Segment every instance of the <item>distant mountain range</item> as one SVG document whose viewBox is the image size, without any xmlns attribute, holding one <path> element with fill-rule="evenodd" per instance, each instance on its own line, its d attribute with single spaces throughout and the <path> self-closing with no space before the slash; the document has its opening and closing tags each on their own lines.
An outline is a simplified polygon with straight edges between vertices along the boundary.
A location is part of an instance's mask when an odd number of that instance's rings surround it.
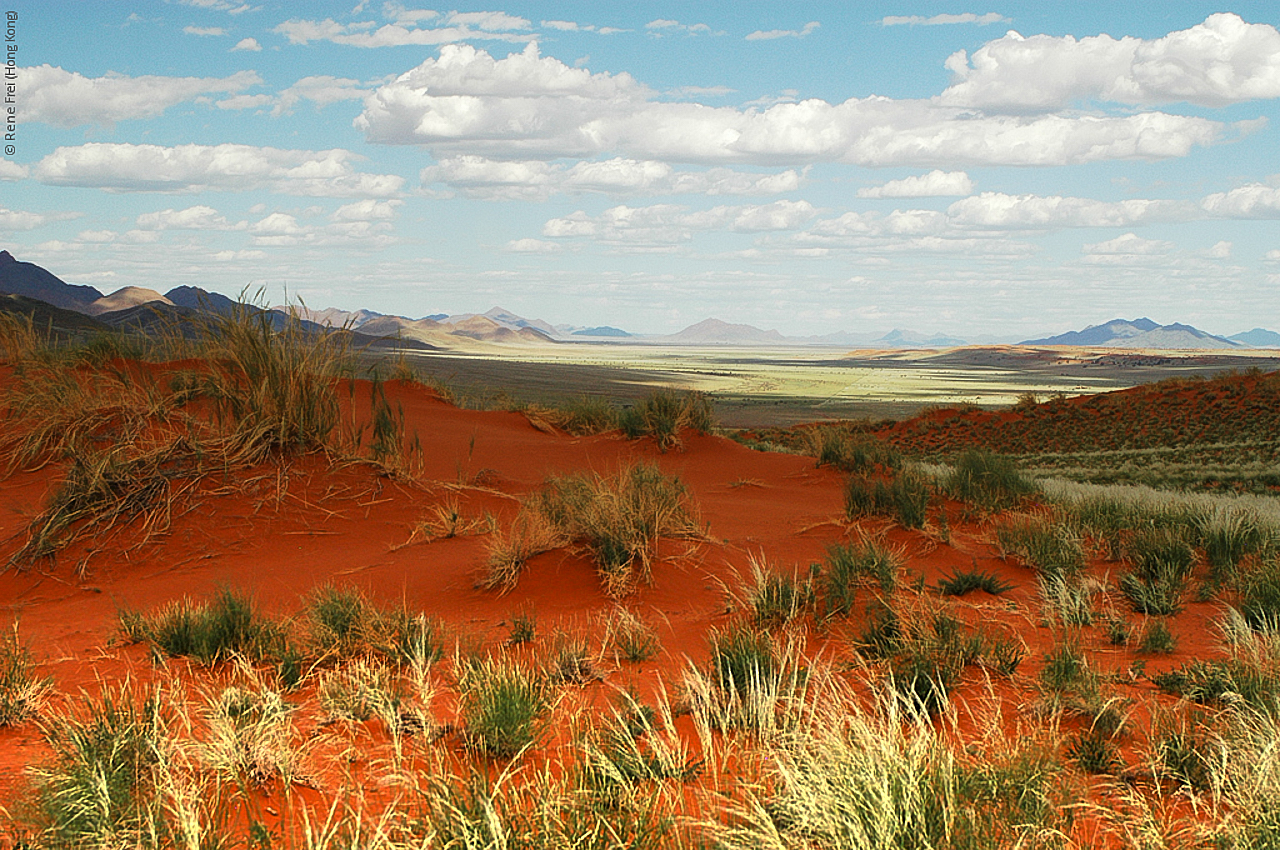
<svg viewBox="0 0 1280 850">
<path fill-rule="evenodd" d="M 707 346 L 727 345 L 748 347 L 794 345 L 816 345 L 878 349 L 945 348 L 973 345 L 975 341 L 896 328 L 885 334 L 840 332 L 804 337 L 787 337 L 780 332 L 708 318 L 672 335 L 640 336 L 615 327 L 555 325 L 540 319 L 528 319 L 498 306 L 482 314 L 434 314 L 417 319 L 363 310 L 321 309 L 280 305 L 270 308 L 275 323 L 282 324 L 290 314 L 308 326 L 344 329 L 370 345 L 396 341 L 418 347 L 450 349 L 480 343 L 538 345 L 564 341 L 631 342 Z M 13 296 L 0 299 L 0 310 L 39 315 L 41 322 L 72 332 L 82 332 L 87 328 L 146 328 L 170 318 L 188 319 L 200 313 L 224 314 L 240 305 L 233 299 L 192 286 L 179 286 L 164 293 L 137 286 L 126 286 L 107 295 L 93 287 L 69 284 L 37 265 L 16 260 L 8 251 L 0 251 L 0 292 Z M 1234 349 L 1280 347 L 1280 334 L 1260 327 L 1228 337 L 1214 335 L 1185 324 L 1160 325 L 1146 317 L 1133 320 L 1115 319 L 1107 323 L 1044 338 L 1027 340 L 1019 344 L 1158 349 Z"/>
<path fill-rule="evenodd" d="M 1143 317 L 1135 320 L 1115 319 L 1104 324 L 1089 326 L 1081 331 L 1073 331 L 1050 337 L 1022 341 L 1022 345 L 1050 345 L 1153 349 L 1229 349 L 1250 347 L 1249 342 L 1210 334 L 1188 325 L 1178 323 L 1160 325 L 1148 318 Z M 1256 329 L 1248 334 L 1270 334 L 1280 340 L 1280 336 L 1261 329 Z"/>
</svg>

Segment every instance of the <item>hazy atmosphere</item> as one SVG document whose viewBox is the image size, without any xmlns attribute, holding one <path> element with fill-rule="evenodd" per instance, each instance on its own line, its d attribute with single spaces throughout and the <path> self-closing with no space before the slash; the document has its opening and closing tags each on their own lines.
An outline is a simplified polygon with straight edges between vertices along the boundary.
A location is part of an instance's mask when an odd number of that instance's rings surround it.
<svg viewBox="0 0 1280 850">
<path fill-rule="evenodd" d="M 1280 301 L 1280 142 L 1280 9 L 1274 2 L 1122 4 L 991 3 L 970 7 L 929 3 L 569 3 L 418 9 L 395 3 L 164 2 L 96 3 L 41 1 L 6 6 L 6 143 L 0 166 L 0 248 L 97 289 L 192 285 L 230 295 L 264 286 L 272 303 L 297 296 L 313 307 L 363 308 L 409 316 L 505 309 L 551 321 L 666 334 L 710 316 L 798 335 L 913 329 L 980 340 L 1017 340 L 1139 314 L 1227 335 L 1271 322 Z"/>
</svg>

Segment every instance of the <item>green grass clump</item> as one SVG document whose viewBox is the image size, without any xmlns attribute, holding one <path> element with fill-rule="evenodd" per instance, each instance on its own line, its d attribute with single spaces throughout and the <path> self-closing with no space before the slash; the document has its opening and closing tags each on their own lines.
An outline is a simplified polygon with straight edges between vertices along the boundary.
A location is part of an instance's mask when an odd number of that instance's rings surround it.
<svg viewBox="0 0 1280 850">
<path fill-rule="evenodd" d="M 837 616 L 847 617 L 852 610 L 857 589 L 872 583 L 883 593 L 890 594 L 896 588 L 903 561 L 901 554 L 873 540 L 865 540 L 851 545 L 833 544 L 828 547 L 818 581 L 824 620 Z"/>
<path fill-rule="evenodd" d="M 907 528 L 922 528 L 925 522 L 929 500 L 929 484 L 923 476 L 910 470 L 901 470 L 889 481 L 864 475 L 852 475 L 846 483 L 844 493 L 845 511 L 848 519 L 853 520 L 866 516 L 882 515 L 895 517 L 901 525 Z"/>
<path fill-rule="evenodd" d="M 487 659 L 467 665 L 460 678 L 461 701 L 460 710 L 469 746 L 488 756 L 504 759 L 513 757 L 536 743 L 541 737 L 549 705 L 546 683 L 538 676 L 511 661 Z"/>
<path fill-rule="evenodd" d="M 1207 661 L 1196 659 L 1178 668 L 1151 676 L 1151 680 L 1163 691 L 1198 703 L 1232 705 L 1243 703 L 1260 711 L 1270 713 L 1280 712 L 1280 670 L 1275 662 L 1264 663 L 1237 657 Z"/>
<path fill-rule="evenodd" d="M 835 426 L 817 426 L 806 433 L 809 453 L 815 456 L 817 467 L 827 466 L 846 472 L 866 473 L 878 470 L 889 471 L 898 469 L 902 463 L 901 455 L 887 443 L 864 436 L 854 436 L 846 429 Z"/>
<path fill-rule="evenodd" d="M 691 430 L 698 434 L 708 434 L 716 427 L 710 399 L 702 393 L 691 391 L 680 392 L 664 389 L 654 392 L 631 407 L 624 409 L 619 418 L 619 424 L 626 436 L 632 440 L 646 435 L 653 437 L 661 450 L 683 447 L 681 435 L 684 431 Z"/>
<path fill-rule="evenodd" d="M 1168 528 L 1150 528 L 1134 533 L 1124 545 L 1125 556 L 1133 565 L 1133 569 L 1121 577 L 1120 586 L 1137 612 L 1150 615 L 1171 615 L 1181 610 L 1181 601 L 1196 560 L 1195 552 L 1177 530 Z"/>
<path fill-rule="evenodd" d="M 988 511 L 1004 510 L 1015 506 L 1026 497 L 1039 491 L 1033 481 L 1022 474 L 1012 460 L 1006 457 L 986 451 L 970 449 L 959 456 L 951 473 L 943 485 L 952 496 Z"/>
<path fill-rule="evenodd" d="M 19 639 L 18 626 L 15 621 L 12 630 L 0 637 L 0 727 L 14 725 L 37 715 L 44 702 L 50 688 L 49 680 L 35 675 L 35 666 L 27 646 Z"/>
<path fill-rule="evenodd" d="M 1255 563 L 1251 568 L 1244 570 L 1238 582 L 1240 612 L 1249 626 L 1257 630 L 1274 631 L 1280 628 L 1280 559 L 1274 557 Z"/>
<path fill-rule="evenodd" d="M 579 541 L 591 552 L 608 593 L 617 596 L 631 592 L 638 582 L 651 580 L 658 540 L 665 536 L 695 536 L 701 532 L 686 487 L 678 478 L 666 476 L 656 465 L 640 463 L 624 468 L 614 477 L 576 475 L 552 479 L 526 502 L 523 523 L 530 533 L 497 540 L 490 552 L 489 574 L 484 584 L 501 588 L 513 585 L 522 567 L 522 541 L 533 541 L 527 548 L 549 548 L 557 542 Z"/>
<path fill-rule="evenodd" d="M 774 570 L 764 561 L 751 558 L 752 582 L 743 590 L 744 602 L 757 626 L 772 627 L 786 625 L 804 614 L 814 602 L 814 590 L 811 580 L 802 578 L 794 572 L 788 574 Z"/>
<path fill-rule="evenodd" d="M 743 625 L 736 625 L 723 630 L 714 630 L 709 637 L 713 681 L 721 691 L 733 693 L 741 697 L 770 686 L 779 675 L 781 668 L 776 648 L 768 633 Z"/>
<path fill-rule="evenodd" d="M 1075 576 L 1086 567 L 1086 556 L 1080 536 L 1068 524 L 1057 522 L 1046 516 L 1037 514 L 1024 514 L 1009 517 L 996 525 L 997 542 L 1004 556 L 1015 555 L 1026 564 L 1046 576 Z"/>
<path fill-rule="evenodd" d="M 84 696 L 76 709 L 64 714 L 57 714 L 42 722 L 42 733 L 52 753 L 48 761 L 33 769 L 35 805 L 32 815 L 39 830 L 53 847 L 133 846 L 132 839 L 145 833 L 152 812 L 153 774 L 162 757 L 161 748 L 164 731 L 155 694 L 149 694 L 140 700 L 128 687 L 105 690 L 100 697 Z"/>
<path fill-rule="evenodd" d="M 605 644 L 612 649 L 615 658 L 633 662 L 645 661 L 655 656 L 662 648 L 658 634 L 650 625 L 632 612 L 619 608 L 606 622 L 606 636 Z"/>
<path fill-rule="evenodd" d="M 1015 587 L 992 572 L 976 569 L 965 571 L 953 570 L 949 576 L 945 576 L 938 581 L 937 589 L 940 594 L 948 596 L 961 596 L 976 590 L 981 590 L 992 595 L 999 595 Z"/>
<path fill-rule="evenodd" d="M 1144 628 L 1138 646 L 1138 652 L 1148 654 L 1168 654 L 1174 652 L 1177 647 L 1177 639 L 1163 620 L 1154 620 Z"/>
<path fill-rule="evenodd" d="M 196 602 L 186 599 L 167 605 L 149 616 L 132 611 L 120 611 L 121 631 L 133 641 L 145 640 L 169 657 L 191 657 L 207 665 L 228 659 L 233 655 L 260 656 L 271 629 L 256 613 L 250 600 L 233 590 L 223 588 L 210 601 Z"/>
</svg>

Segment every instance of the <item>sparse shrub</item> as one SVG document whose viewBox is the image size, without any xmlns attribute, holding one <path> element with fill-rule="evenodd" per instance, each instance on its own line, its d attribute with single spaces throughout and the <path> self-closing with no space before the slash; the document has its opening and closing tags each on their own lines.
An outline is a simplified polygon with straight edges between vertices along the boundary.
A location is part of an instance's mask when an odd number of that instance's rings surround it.
<svg viewBox="0 0 1280 850">
<path fill-rule="evenodd" d="M 1179 668 L 1151 676 L 1151 680 L 1163 691 L 1203 704 L 1232 704 L 1243 703 L 1263 712 L 1273 713 L 1280 710 L 1280 673 L 1274 662 L 1265 664 L 1234 657 L 1207 661 L 1196 659 Z"/>
<path fill-rule="evenodd" d="M 845 485 L 845 515 L 851 520 L 865 516 L 880 515 L 894 516 L 905 528 L 921 528 L 925 524 L 929 500 L 929 489 L 927 480 L 920 474 L 910 470 L 901 470 L 888 482 L 863 475 L 851 475 Z"/>
<path fill-rule="evenodd" d="M 402 605 L 383 612 L 378 616 L 377 633 L 373 641 L 373 649 L 395 664 L 424 669 L 438 661 L 443 655 L 443 628 L 438 621 L 423 614 L 413 614 Z"/>
<path fill-rule="evenodd" d="M 547 675 L 550 681 L 563 684 L 583 684 L 601 679 L 603 675 L 592 658 L 585 638 L 577 637 L 559 631 L 555 636 L 553 652 L 547 670 Z"/>
<path fill-rule="evenodd" d="M 852 609 L 856 592 L 859 587 L 873 583 L 885 594 L 892 593 L 896 587 L 903 560 L 902 554 L 872 540 L 864 540 L 856 544 L 847 545 L 833 544 L 828 547 L 819 581 L 821 592 L 823 617 L 828 619 L 835 616 L 847 617 Z"/>
<path fill-rule="evenodd" d="M 512 534 L 512 541 L 498 540 L 490 551 L 489 575 L 485 583 L 490 586 L 512 586 L 519 571 L 514 554 L 523 556 L 528 549 L 548 548 L 557 541 L 581 541 L 592 553 L 606 589 L 612 595 L 622 595 L 632 590 L 638 581 L 649 581 L 658 539 L 663 536 L 693 536 L 700 532 L 685 486 L 678 478 L 666 476 L 653 464 L 638 464 L 625 468 L 612 478 L 576 476 L 552 479 L 527 501 L 522 514 L 528 533 Z"/>
<path fill-rule="evenodd" d="M 1047 577 L 1074 576 L 1083 570 L 1086 563 L 1085 552 L 1078 534 L 1068 524 L 1055 522 L 1046 516 L 1035 514 L 1014 515 L 996 525 L 997 542 L 1004 556 L 1016 555 L 1025 563 Z"/>
<path fill-rule="evenodd" d="M 756 630 L 745 625 L 736 625 L 723 630 L 713 630 L 709 638 L 713 680 L 719 689 L 735 693 L 740 697 L 746 697 L 749 692 L 767 686 L 775 680 L 780 671 L 780 664 L 774 644 L 768 633 Z"/>
<path fill-rule="evenodd" d="M 321 706 L 331 717 L 358 722 L 363 722 L 375 717 L 396 717 L 405 698 L 404 690 L 392 673 L 383 663 L 362 659 L 357 659 L 335 669 L 321 673 L 318 692 Z"/>
<path fill-rule="evenodd" d="M 817 466 L 829 466 L 844 472 L 867 473 L 878 469 L 883 471 L 896 470 L 902 465 L 901 455 L 887 443 L 864 436 L 854 437 L 845 429 L 835 426 L 817 426 L 806 433 L 809 453 L 815 456 Z"/>
<path fill-rule="evenodd" d="M 682 447 L 681 433 L 687 429 L 699 434 L 708 434 L 716 427 L 709 398 L 704 394 L 692 391 L 680 392 L 664 389 L 654 392 L 620 414 L 619 423 L 626 437 L 634 439 L 644 436 L 652 436 L 662 450 Z"/>
<path fill-rule="evenodd" d="M 1259 630 L 1276 630 L 1280 625 L 1280 559 L 1274 557 L 1258 562 L 1240 576 L 1239 585 L 1240 600 L 1239 605 L 1240 612 L 1250 627 Z"/>
<path fill-rule="evenodd" d="M 937 589 L 940 594 L 948 596 L 960 596 L 976 590 L 981 590 L 992 595 L 999 595 L 1012 589 L 1014 585 L 1007 583 L 996 574 L 976 568 L 968 571 L 960 571 L 953 569 L 951 574 L 938 580 Z"/>
<path fill-rule="evenodd" d="M 0 727 L 14 725 L 38 714 L 50 689 L 49 679 L 36 676 L 34 671 L 35 665 L 26 646 L 19 638 L 18 625 L 15 621 L 12 629 L 0 637 Z"/>
<path fill-rule="evenodd" d="M 620 416 L 619 410 L 605 399 L 587 396 L 550 406 L 535 404 L 526 406 L 523 412 L 536 426 L 539 422 L 543 422 L 575 436 L 598 434 L 619 428 Z"/>
<path fill-rule="evenodd" d="M 1093 600 L 1100 587 L 1087 577 L 1046 574 L 1042 574 L 1038 580 L 1041 598 L 1046 612 L 1055 617 L 1067 626 L 1084 626 L 1093 624 L 1095 614 Z"/>
<path fill-rule="evenodd" d="M 546 687 L 542 679 L 510 661 L 488 659 L 467 666 L 458 685 L 461 691 L 461 714 L 470 746 L 483 753 L 496 758 L 511 758 L 537 742 L 541 736 L 548 705 Z"/>
<path fill-rule="evenodd" d="M 278 777 L 288 784 L 296 776 L 301 760 L 293 739 L 292 707 L 275 691 L 261 687 L 253 688 L 230 686 L 210 697 L 206 711 L 207 733 L 199 749 L 204 760 L 217 774 L 258 787 Z"/>
<path fill-rule="evenodd" d="M 1130 642 L 1132 635 L 1131 628 L 1124 618 L 1113 613 L 1107 616 L 1104 621 L 1105 633 L 1110 644 L 1114 646 L 1125 646 Z"/>
<path fill-rule="evenodd" d="M 1163 620 L 1150 621 L 1144 629 L 1138 647 L 1139 652 L 1149 654 L 1166 654 L 1174 652 L 1177 646 L 1177 640 Z"/>
<path fill-rule="evenodd" d="M 1152 743 L 1152 752 L 1160 772 L 1195 792 L 1207 791 L 1212 787 L 1215 764 L 1220 761 L 1221 742 L 1215 738 L 1207 727 L 1207 718 L 1198 711 L 1174 718 L 1168 715 L 1157 718 Z"/>
<path fill-rule="evenodd" d="M 326 584 L 313 591 L 307 601 L 303 611 L 313 649 L 318 656 L 340 658 L 349 656 L 367 647 L 370 639 L 376 635 L 377 611 L 358 588 Z"/>
<path fill-rule="evenodd" d="M 208 602 L 195 602 L 185 599 L 167 605 L 151 616 L 123 610 L 119 615 L 122 632 L 132 640 L 147 640 L 156 648 L 171 657 L 191 657 L 205 664 L 212 664 L 238 654 L 260 658 L 270 627 L 255 613 L 251 601 L 232 590 L 223 588 Z"/>
<path fill-rule="evenodd" d="M 814 593 L 811 580 L 802 579 L 795 573 L 788 574 L 775 571 L 763 560 L 751 557 L 752 583 L 744 591 L 744 601 L 757 625 L 765 627 L 783 626 L 801 616 L 813 603 Z"/>
<path fill-rule="evenodd" d="M 1024 498 L 1038 491 L 1036 485 L 1019 471 L 1013 461 L 1006 457 L 982 450 L 973 449 L 964 452 L 957 459 L 954 467 L 944 486 L 953 497 L 976 505 L 987 511 L 1003 510 L 1014 506 Z"/>
<path fill-rule="evenodd" d="M 161 758 L 160 746 L 164 733 L 156 695 L 147 693 L 140 701 L 130 688 L 106 688 L 99 698 L 85 695 L 74 710 L 53 715 L 41 723 L 41 731 L 52 753 L 48 761 L 34 768 L 36 826 L 57 846 L 78 847 L 109 846 L 143 832 L 151 813 L 152 775 Z"/>
<path fill-rule="evenodd" d="M 654 629 L 633 613 L 624 609 L 618 608 L 606 623 L 606 644 L 612 647 L 615 657 L 634 662 L 645 661 L 655 656 L 661 649 L 661 643 Z"/>
<path fill-rule="evenodd" d="M 1137 612 L 1150 615 L 1171 615 L 1181 610 L 1181 601 L 1195 561 L 1195 553 L 1177 531 L 1158 527 L 1140 531 L 1132 535 L 1124 547 L 1125 554 L 1134 566 L 1132 571 L 1121 576 L 1120 588 L 1130 600 Z"/>
<path fill-rule="evenodd" d="M 1068 740 L 1065 755 L 1087 774 L 1114 774 L 1121 765 L 1118 748 L 1112 736 L 1093 726 L 1088 730 L 1071 736 Z"/>
<path fill-rule="evenodd" d="M 536 616 L 530 609 L 515 613 L 510 619 L 509 630 L 507 641 L 508 645 L 514 646 L 532 642 L 536 634 Z"/>
<path fill-rule="evenodd" d="M 1012 639 L 996 639 L 989 642 L 984 655 L 985 664 L 1000 674 L 1007 677 L 1012 676 L 1025 658 L 1027 653 L 1025 645 L 1020 641 Z"/>
</svg>

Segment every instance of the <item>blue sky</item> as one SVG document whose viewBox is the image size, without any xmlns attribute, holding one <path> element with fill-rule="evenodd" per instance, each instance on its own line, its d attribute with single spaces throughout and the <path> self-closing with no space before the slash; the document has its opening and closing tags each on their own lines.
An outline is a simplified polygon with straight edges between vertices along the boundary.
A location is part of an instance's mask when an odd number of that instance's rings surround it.
<svg viewBox="0 0 1280 850">
<path fill-rule="evenodd" d="M 1039 335 L 1138 314 L 1227 334 L 1280 323 L 1280 7 L 1275 2 L 1122 4 L 1108 3 L 507 3 L 455 9 L 379 2 L 12 2 L 17 126 L 0 165 L 0 246 L 71 281 L 99 287 L 196 285 L 227 294 L 265 286 L 270 299 L 415 316 L 503 308 L 554 322 L 666 333 L 711 316 L 799 335 L 909 328 L 973 338 Z"/>
</svg>

